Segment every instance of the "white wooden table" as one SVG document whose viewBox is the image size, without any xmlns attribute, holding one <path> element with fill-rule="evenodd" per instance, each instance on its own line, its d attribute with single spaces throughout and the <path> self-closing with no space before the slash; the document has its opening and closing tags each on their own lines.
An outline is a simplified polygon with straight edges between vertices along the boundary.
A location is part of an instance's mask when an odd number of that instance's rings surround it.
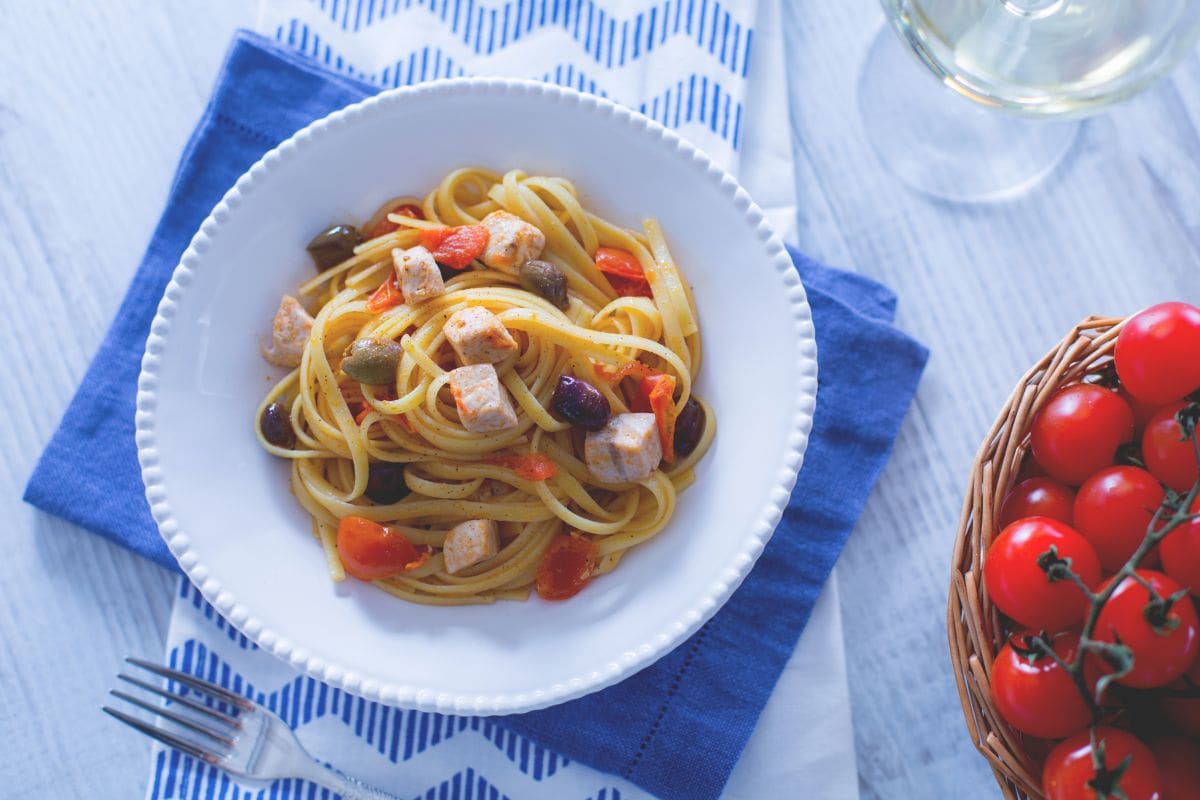
<svg viewBox="0 0 1200 800">
<path fill-rule="evenodd" d="M 786 25 L 802 248 L 818 258 L 885 280 L 901 295 L 899 324 L 933 348 L 933 359 L 890 463 L 840 563 L 841 596 L 862 795 L 867 798 L 996 797 L 989 773 L 966 738 L 948 663 L 943 620 L 950 548 L 967 470 L 980 438 L 1020 372 L 1075 322 L 1090 313 L 1125 313 L 1163 298 L 1200 301 L 1200 132 L 1200 59 L 1193 55 L 1167 84 L 1087 125 L 1074 151 L 1045 185 L 1015 201 L 988 207 L 930 203 L 904 189 L 878 165 L 861 131 L 854 99 L 859 66 L 881 19 L 873 0 L 788 2 Z M 253 25 L 253 2 L 27 2 L 1 1 L 0 62 L 0 338 L 11 349 L 0 385 L 0 504 L 7 527 L 0 567 L 0 775 L 25 798 L 139 797 L 146 777 L 146 743 L 117 729 L 95 710 L 124 654 L 161 652 L 174 577 L 89 534 L 25 506 L 18 498 L 26 480 L 110 320 L 159 213 L 178 154 L 201 111 L 232 29 Z"/>
</svg>

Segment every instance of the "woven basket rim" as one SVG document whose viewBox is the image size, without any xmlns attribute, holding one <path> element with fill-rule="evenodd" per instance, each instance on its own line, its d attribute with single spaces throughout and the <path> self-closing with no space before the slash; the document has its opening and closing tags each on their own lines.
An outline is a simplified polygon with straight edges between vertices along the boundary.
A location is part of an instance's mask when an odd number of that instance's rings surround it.
<svg viewBox="0 0 1200 800">
<path fill-rule="evenodd" d="M 1040 783 L 1040 768 L 1025 747 L 1022 736 L 995 711 L 989 688 L 991 666 L 1006 637 L 1002 620 L 987 596 L 983 581 L 983 557 L 997 532 L 994 521 L 1004 497 L 1013 485 L 1028 447 L 1029 427 L 1035 415 L 1057 390 L 1083 377 L 1111 359 L 1117 337 L 1127 317 L 1091 316 L 1081 321 L 1020 378 L 976 453 L 964 499 L 953 552 L 947 608 L 947 630 L 952 666 L 967 728 L 975 746 L 987 760 L 1005 798 L 1009 800 L 1044 800 Z"/>
</svg>

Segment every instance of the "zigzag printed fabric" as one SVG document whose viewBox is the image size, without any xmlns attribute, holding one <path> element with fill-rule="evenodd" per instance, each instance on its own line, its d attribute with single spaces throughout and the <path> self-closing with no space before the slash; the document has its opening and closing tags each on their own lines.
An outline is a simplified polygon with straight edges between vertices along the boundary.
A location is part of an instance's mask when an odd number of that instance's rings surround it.
<svg viewBox="0 0 1200 800">
<path fill-rule="evenodd" d="M 484 718 L 455 716 L 397 709 L 356 697 L 296 672 L 240 634 L 205 601 L 200 592 L 183 577 L 171 616 L 166 665 L 221 685 L 268 707 L 295 729 L 303 744 L 316 756 L 336 760 L 337 768 L 407 799 L 426 800 L 651 800 L 651 796 L 632 784 L 563 757 Z M 178 751 L 154 747 L 147 799 L 158 800 L 201 798 L 218 800 L 331 800 L 338 796 L 309 782 L 284 780 L 265 786 L 242 782 Z"/>
<path fill-rule="evenodd" d="M 262 0 L 258 31 L 302 52 L 330 68 L 385 88 L 456 76 L 497 75 L 538 79 L 606 97 L 632 108 L 679 132 L 732 172 L 742 143 L 746 77 L 753 48 L 755 0 L 427 0 Z"/>
<path fill-rule="evenodd" d="M 742 116 L 757 4 L 754 0 L 327 0 L 262 0 L 257 30 L 351 77 L 387 87 L 462 75 L 499 75 L 539 79 L 601 95 L 636 109 L 679 132 L 735 174 L 744 133 Z M 400 710 L 363 700 L 297 673 L 235 631 L 184 578 L 170 620 L 166 658 L 168 665 L 242 693 L 280 714 L 314 755 L 336 760 L 338 769 L 406 798 L 438 800 L 650 800 L 652 796 L 630 783 L 561 756 L 485 719 Z M 310 800 L 337 796 L 310 783 L 284 780 L 264 786 L 241 782 L 184 754 L 155 745 L 146 800 Z"/>
</svg>

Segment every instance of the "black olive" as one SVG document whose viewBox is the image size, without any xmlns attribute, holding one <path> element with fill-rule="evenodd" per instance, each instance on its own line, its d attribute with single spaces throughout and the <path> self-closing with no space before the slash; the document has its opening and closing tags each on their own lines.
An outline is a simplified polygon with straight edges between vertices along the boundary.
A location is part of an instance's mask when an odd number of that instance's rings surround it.
<svg viewBox="0 0 1200 800">
<path fill-rule="evenodd" d="M 610 405 L 606 397 L 597 389 L 585 381 L 566 375 L 560 377 L 550 403 L 551 410 L 568 422 L 589 431 L 597 431 L 604 427 L 611 413 Z"/>
<path fill-rule="evenodd" d="M 366 497 L 375 503 L 385 505 L 398 502 L 409 494 L 410 490 L 405 482 L 404 465 L 390 462 L 382 462 L 370 464 L 367 486 L 364 493 Z"/>
<path fill-rule="evenodd" d="M 699 442 L 705 426 L 705 413 L 703 407 L 690 395 L 687 403 L 676 418 L 674 438 L 674 450 L 679 457 L 686 457 L 692 453 Z"/>
<path fill-rule="evenodd" d="M 566 310 L 569 306 L 569 299 L 567 293 L 567 280 L 565 275 L 560 269 L 546 262 L 537 260 L 530 260 L 521 267 L 520 274 L 520 285 L 526 290 L 542 297 L 561 310 Z"/>
<path fill-rule="evenodd" d="M 324 230 L 311 240 L 306 248 L 316 264 L 318 271 L 323 271 L 337 265 L 354 255 L 354 248 L 363 242 L 363 237 L 355 227 L 343 224 L 335 224 Z"/>
<path fill-rule="evenodd" d="M 266 407 L 261 414 L 260 425 L 264 438 L 273 445 L 283 448 L 292 448 L 296 440 L 295 433 L 293 429 L 288 408 L 280 402 L 273 402 Z"/>
<path fill-rule="evenodd" d="M 403 347 L 398 343 L 389 339 L 366 338 L 355 340 L 345 352 L 341 367 L 346 375 L 361 383 L 371 385 L 389 385 L 396 379 L 396 370 L 403 353 Z"/>
</svg>

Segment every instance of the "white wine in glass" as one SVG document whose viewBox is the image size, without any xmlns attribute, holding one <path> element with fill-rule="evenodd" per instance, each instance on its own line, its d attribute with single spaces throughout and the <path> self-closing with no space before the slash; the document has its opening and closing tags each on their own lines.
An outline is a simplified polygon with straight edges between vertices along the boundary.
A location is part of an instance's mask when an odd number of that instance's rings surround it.
<svg viewBox="0 0 1200 800">
<path fill-rule="evenodd" d="M 909 184 L 932 195 L 954 199 L 988 199 L 1023 190 L 1049 172 L 1069 147 L 1077 127 L 1072 123 L 1036 123 L 986 111 L 990 107 L 1026 117 L 1064 119 L 1086 115 L 1138 92 L 1187 55 L 1200 33 L 1200 0 L 882 0 L 883 9 L 904 48 L 886 31 L 875 40 L 860 82 L 859 100 L 870 137 L 886 163 Z M 931 82 L 916 80 L 913 69 L 901 64 L 905 48 L 944 84 L 979 105 L 961 103 Z"/>
</svg>

